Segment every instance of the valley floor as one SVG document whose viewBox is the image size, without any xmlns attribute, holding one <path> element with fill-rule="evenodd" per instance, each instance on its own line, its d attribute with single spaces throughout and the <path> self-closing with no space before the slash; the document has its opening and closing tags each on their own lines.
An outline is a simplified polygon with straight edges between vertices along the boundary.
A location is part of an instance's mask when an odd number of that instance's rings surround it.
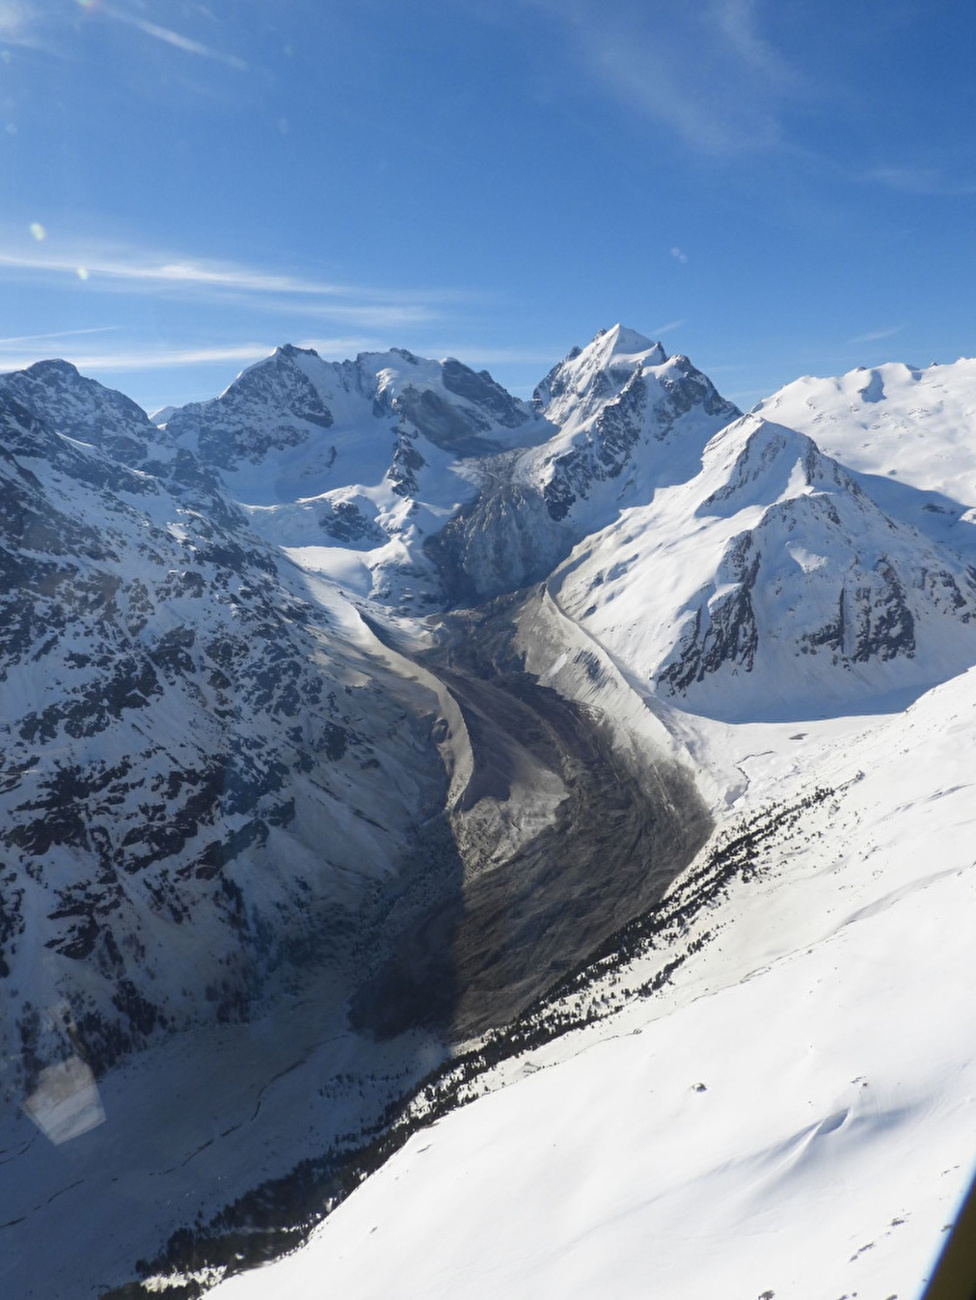
<svg viewBox="0 0 976 1300">
<path fill-rule="evenodd" d="M 197 1030 L 140 1054 L 110 1072 L 98 1085 L 106 1122 L 61 1145 L 50 1144 L 23 1112 L 7 1111 L 0 1128 L 0 1294 L 23 1300 L 73 1300 L 96 1296 L 134 1276 L 138 1257 L 153 1258 L 172 1232 L 210 1217 L 263 1179 L 284 1176 L 294 1167 L 297 1152 L 324 1150 L 338 1134 L 352 1133 L 369 1124 L 388 1102 L 440 1061 L 444 1049 L 427 1035 L 413 1032 L 384 1045 L 348 1031 L 342 996 L 324 978 L 300 997 L 282 998 L 276 1008 L 249 1023 Z"/>
<path fill-rule="evenodd" d="M 629 996 L 676 951 L 651 948 L 590 992 L 591 1004 L 620 1006 L 610 1017 L 503 1064 L 476 1085 L 485 1095 L 422 1131 L 319 1226 L 306 1248 L 270 1267 L 229 1279 L 212 1292 L 222 1300 L 377 1300 L 381 1297 L 613 1297 L 618 1300 L 775 1297 L 779 1300 L 908 1300 L 919 1295 L 972 1174 L 976 1032 L 969 977 L 976 907 L 973 841 L 976 671 L 927 693 L 906 711 L 829 747 L 809 772 L 772 788 L 754 780 L 751 802 L 831 790 L 768 836 L 746 878 L 737 879 L 687 926 L 687 958 L 655 997 Z"/>
</svg>

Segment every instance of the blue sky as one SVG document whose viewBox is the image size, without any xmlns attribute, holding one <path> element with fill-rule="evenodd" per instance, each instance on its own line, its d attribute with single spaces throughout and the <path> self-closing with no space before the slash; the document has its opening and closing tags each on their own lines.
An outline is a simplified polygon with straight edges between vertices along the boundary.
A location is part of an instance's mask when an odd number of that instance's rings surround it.
<svg viewBox="0 0 976 1300">
<path fill-rule="evenodd" d="M 629 0 L 281 0 L 0 0 L 0 369 L 59 354 L 150 408 L 216 394 L 242 367 L 285 340 L 315 346 L 329 357 L 393 345 L 486 367 L 523 396 L 566 350 L 618 319 L 687 354 L 743 406 L 803 373 L 831 374 L 896 358 L 919 364 L 976 354 L 974 291 L 976 192 L 976 7 L 964 2 L 705 0 L 685 5 Z"/>
</svg>

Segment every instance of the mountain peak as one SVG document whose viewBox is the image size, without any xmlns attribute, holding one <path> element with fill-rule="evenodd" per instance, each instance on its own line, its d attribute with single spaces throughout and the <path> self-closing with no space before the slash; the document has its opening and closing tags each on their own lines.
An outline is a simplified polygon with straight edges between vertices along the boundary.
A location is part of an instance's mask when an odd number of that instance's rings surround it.
<svg viewBox="0 0 976 1300">
<path fill-rule="evenodd" d="M 656 351 L 660 353 L 659 358 L 646 358 L 649 364 L 659 364 L 667 358 L 661 343 L 652 340 L 635 330 L 618 323 L 609 329 L 599 331 L 590 346 L 599 343 L 601 352 L 606 352 L 611 356 L 634 356 Z"/>
<path fill-rule="evenodd" d="M 75 365 L 63 359 L 45 359 L 37 362 L 26 368 L 25 373 L 35 378 L 42 379 L 58 378 L 62 380 L 69 379 L 82 379 L 80 373 Z"/>
<path fill-rule="evenodd" d="M 558 424 L 568 416 L 570 409 L 575 409 L 582 418 L 591 418 L 604 404 L 618 396 L 623 387 L 636 381 L 640 375 L 665 365 L 669 358 L 663 347 L 640 333 L 618 323 L 611 328 L 600 330 L 584 348 L 574 348 L 562 362 L 558 363 L 537 388 L 533 400 L 536 409 Z"/>
<path fill-rule="evenodd" d="M 318 356 L 317 352 L 311 348 L 302 348 L 290 343 L 285 343 L 275 348 L 273 358 L 291 359 L 300 355 L 316 357 Z"/>
<path fill-rule="evenodd" d="M 72 438 L 98 446 L 127 463 L 137 463 L 146 455 L 146 438 L 157 444 L 156 432 L 143 409 L 122 393 L 105 387 L 97 381 L 80 373 L 75 365 L 61 358 L 38 361 L 27 368 L 0 375 L 0 385 L 6 392 L 29 408 L 42 410 L 53 427 Z"/>
</svg>

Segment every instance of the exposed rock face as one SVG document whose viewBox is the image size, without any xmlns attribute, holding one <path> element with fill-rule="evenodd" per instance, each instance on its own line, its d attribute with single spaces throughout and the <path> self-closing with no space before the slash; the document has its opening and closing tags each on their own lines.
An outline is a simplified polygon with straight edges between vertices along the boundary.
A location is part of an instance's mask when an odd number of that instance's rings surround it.
<svg viewBox="0 0 976 1300">
<path fill-rule="evenodd" d="M 457 360 L 449 358 L 442 363 L 442 381 L 448 391 L 465 399 L 473 405 L 486 413 L 501 425 L 515 429 L 530 421 L 530 412 L 495 381 L 487 371 L 475 372 Z"/>
<path fill-rule="evenodd" d="M 75 367 L 64 361 L 53 360 L 40 362 L 23 371 L 4 376 L 3 387 L 5 396 L 22 404 L 26 410 L 41 409 L 47 422 L 69 437 L 92 444 L 124 464 L 140 465 L 156 446 L 169 447 L 171 440 L 165 432 L 152 425 L 143 410 L 127 397 L 79 374 Z"/>
<path fill-rule="evenodd" d="M 659 672 L 659 680 L 673 694 L 685 694 L 692 683 L 701 682 L 707 676 L 729 666 L 752 672 L 759 643 L 759 634 L 751 595 L 759 572 L 760 559 L 750 535 L 744 534 L 737 538 L 724 557 L 717 573 L 715 586 L 722 591 L 695 610 L 693 625 L 683 638 L 675 657 Z"/>
<path fill-rule="evenodd" d="M 521 477 L 516 457 L 497 457 L 488 464 L 479 495 L 474 502 L 463 505 L 441 530 L 428 539 L 425 550 L 436 565 L 453 603 L 474 604 L 502 593 L 517 590 L 543 580 L 570 551 L 578 537 L 569 522 L 553 518 L 544 494 L 536 484 Z"/>
</svg>

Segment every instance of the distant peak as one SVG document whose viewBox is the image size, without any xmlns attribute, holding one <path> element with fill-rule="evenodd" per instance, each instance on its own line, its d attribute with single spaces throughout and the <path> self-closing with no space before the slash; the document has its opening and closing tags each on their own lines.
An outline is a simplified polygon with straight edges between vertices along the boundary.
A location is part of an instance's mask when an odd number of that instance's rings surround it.
<svg viewBox="0 0 976 1300">
<path fill-rule="evenodd" d="M 637 331 L 618 323 L 611 328 L 599 330 L 589 344 L 581 350 L 575 347 L 562 364 L 572 364 L 575 370 L 590 371 L 611 370 L 621 365 L 660 366 L 668 359 L 668 355 L 660 343 L 654 341 Z"/>
<path fill-rule="evenodd" d="M 646 351 L 660 345 L 637 331 L 617 323 L 607 333 L 608 338 L 613 340 L 615 349 L 630 352 Z"/>
<path fill-rule="evenodd" d="M 286 343 L 276 348 L 273 356 L 290 359 L 300 355 L 309 356 L 316 356 L 318 355 L 313 348 L 301 348 L 289 343 Z"/>
<path fill-rule="evenodd" d="M 75 365 L 62 359 L 48 359 L 39 361 L 27 368 L 27 373 L 40 378 L 60 376 L 65 378 L 70 377 L 81 378 L 80 373 Z"/>
<path fill-rule="evenodd" d="M 623 355 L 628 356 L 651 354 L 647 359 L 653 364 L 658 364 L 666 359 L 666 354 L 660 344 L 655 342 L 639 332 L 618 323 L 611 328 L 598 331 L 590 346 L 608 357 Z"/>
</svg>

